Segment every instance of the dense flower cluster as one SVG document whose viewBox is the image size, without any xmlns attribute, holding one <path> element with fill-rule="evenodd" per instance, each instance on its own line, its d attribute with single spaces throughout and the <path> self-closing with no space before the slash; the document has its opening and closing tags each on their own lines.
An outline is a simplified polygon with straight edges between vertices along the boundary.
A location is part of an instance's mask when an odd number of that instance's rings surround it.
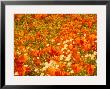
<svg viewBox="0 0 110 89">
<path fill-rule="evenodd" d="M 17 76 L 92 76 L 97 75 L 97 47 L 97 15 L 95 14 L 15 14 L 14 17 L 14 75 Z"/>
</svg>

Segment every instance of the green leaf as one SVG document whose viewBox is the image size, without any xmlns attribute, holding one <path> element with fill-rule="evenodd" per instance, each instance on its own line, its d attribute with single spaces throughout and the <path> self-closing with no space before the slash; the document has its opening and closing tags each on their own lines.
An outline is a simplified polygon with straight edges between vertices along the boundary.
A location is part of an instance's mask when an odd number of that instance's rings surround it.
<svg viewBox="0 0 110 89">
<path fill-rule="evenodd" d="M 81 56 L 83 56 L 85 54 L 84 51 L 80 49 L 79 51 Z"/>
</svg>

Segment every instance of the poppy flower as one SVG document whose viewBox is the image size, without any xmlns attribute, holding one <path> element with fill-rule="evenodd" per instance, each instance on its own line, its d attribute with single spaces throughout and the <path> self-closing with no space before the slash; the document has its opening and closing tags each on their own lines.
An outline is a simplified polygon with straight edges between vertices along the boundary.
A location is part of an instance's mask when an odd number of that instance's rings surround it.
<svg viewBox="0 0 110 89">
<path fill-rule="evenodd" d="M 15 72 L 19 72 L 18 73 L 19 76 L 23 76 L 25 73 L 25 67 L 22 66 L 24 65 L 17 65 L 15 68 Z"/>
<path fill-rule="evenodd" d="M 34 62 L 36 65 L 37 66 L 39 66 L 41 63 L 40 59 L 35 59 Z"/>
<path fill-rule="evenodd" d="M 78 64 L 74 64 L 73 63 L 72 68 L 75 74 L 77 74 L 81 71 L 82 67 L 82 66 Z"/>
<path fill-rule="evenodd" d="M 88 65 L 87 68 L 87 74 L 89 75 L 93 75 L 95 70 L 94 65 Z"/>
<path fill-rule="evenodd" d="M 20 57 L 19 55 L 15 61 L 15 62 L 19 64 L 20 62 L 21 64 L 24 63 L 26 61 L 26 57 L 22 55 Z"/>
<path fill-rule="evenodd" d="M 51 67 L 50 66 L 47 70 L 47 74 L 49 74 L 51 76 L 55 76 L 55 73 L 56 69 Z"/>
</svg>

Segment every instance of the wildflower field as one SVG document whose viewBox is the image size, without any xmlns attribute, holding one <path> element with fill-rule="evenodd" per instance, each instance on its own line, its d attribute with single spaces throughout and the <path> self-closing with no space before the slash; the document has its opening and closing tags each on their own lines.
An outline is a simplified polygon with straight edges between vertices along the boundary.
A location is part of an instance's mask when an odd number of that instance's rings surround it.
<svg viewBox="0 0 110 89">
<path fill-rule="evenodd" d="M 97 15 L 95 14 L 15 14 L 14 17 L 14 68 L 14 75 L 17 76 L 96 76 L 97 74 Z"/>
</svg>

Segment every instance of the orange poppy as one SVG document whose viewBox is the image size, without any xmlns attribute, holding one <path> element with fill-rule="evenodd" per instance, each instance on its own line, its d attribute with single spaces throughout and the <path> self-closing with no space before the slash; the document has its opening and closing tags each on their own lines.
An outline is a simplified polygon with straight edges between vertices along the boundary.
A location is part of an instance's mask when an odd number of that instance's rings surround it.
<svg viewBox="0 0 110 89">
<path fill-rule="evenodd" d="M 93 75 L 95 70 L 94 65 L 91 65 L 91 64 L 87 66 L 87 74 L 89 75 Z"/>
<path fill-rule="evenodd" d="M 72 64 L 72 68 L 75 74 L 77 74 L 81 71 L 82 67 L 81 65 L 77 64 Z"/>
</svg>

